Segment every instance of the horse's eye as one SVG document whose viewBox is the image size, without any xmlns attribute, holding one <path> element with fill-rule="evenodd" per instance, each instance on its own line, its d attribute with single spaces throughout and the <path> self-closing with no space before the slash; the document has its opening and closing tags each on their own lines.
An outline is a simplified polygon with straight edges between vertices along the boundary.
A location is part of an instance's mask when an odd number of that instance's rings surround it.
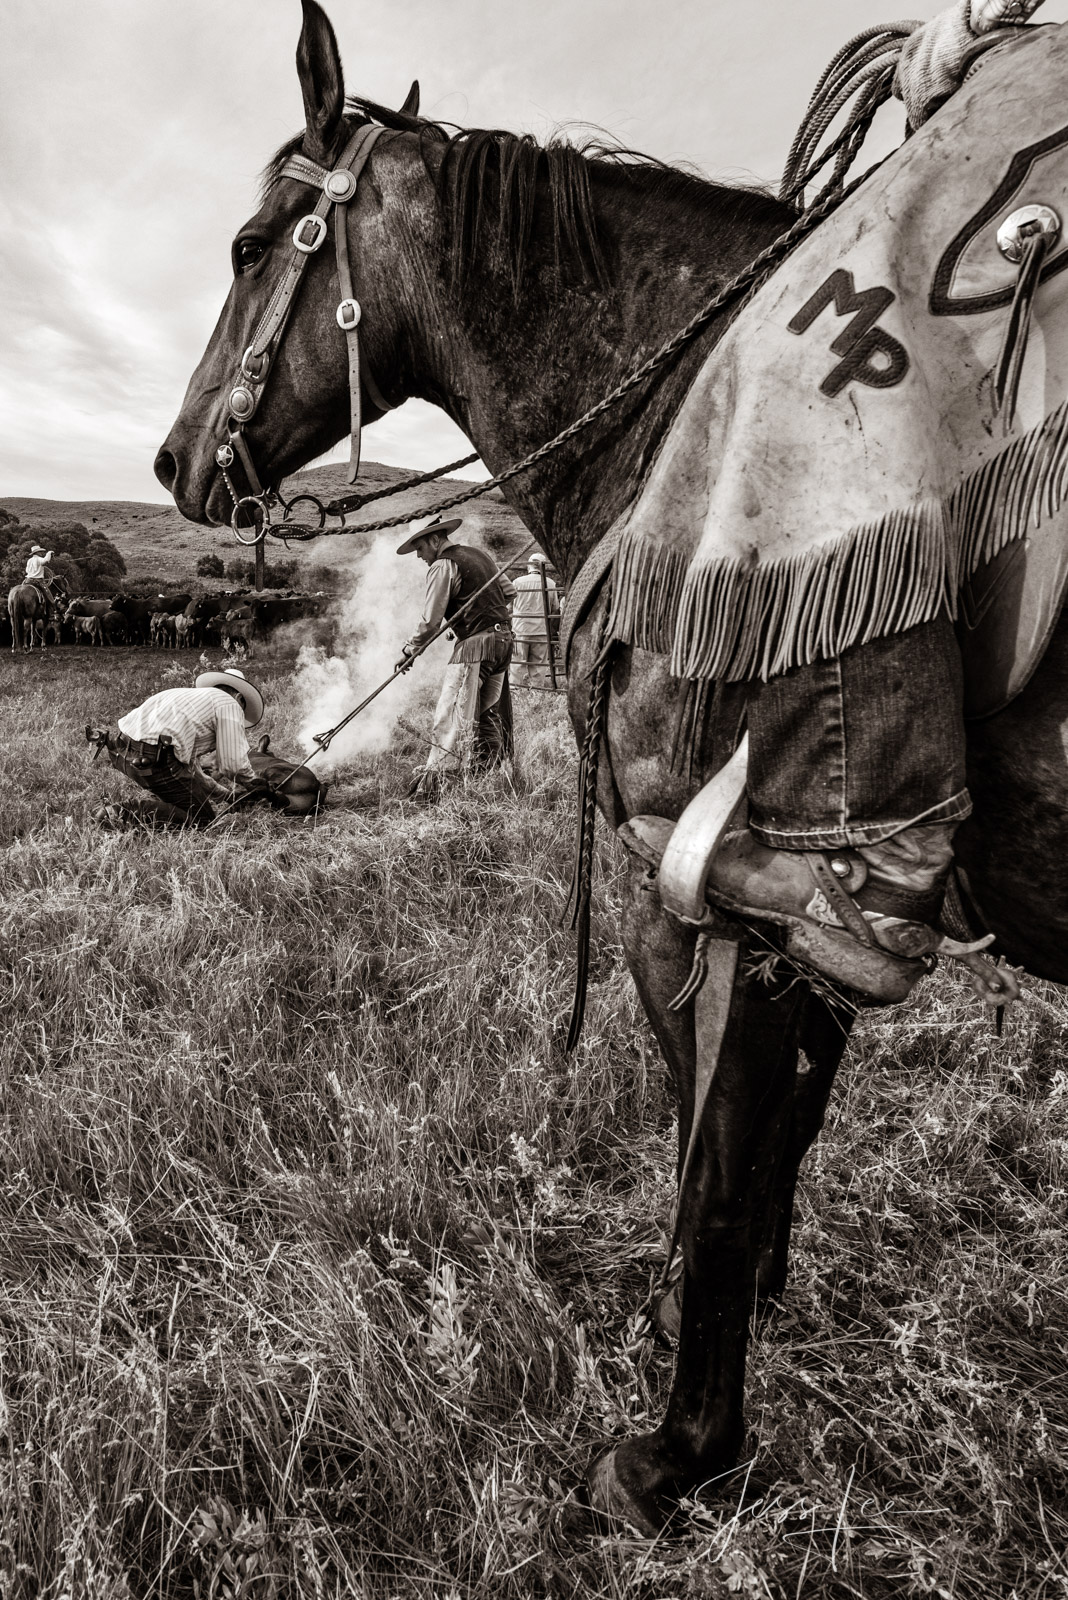
<svg viewBox="0 0 1068 1600">
<path fill-rule="evenodd" d="M 261 260 L 266 251 L 266 246 L 262 240 L 255 238 L 242 238 L 237 241 L 233 250 L 233 262 L 235 274 L 239 275 L 251 269 Z"/>
</svg>

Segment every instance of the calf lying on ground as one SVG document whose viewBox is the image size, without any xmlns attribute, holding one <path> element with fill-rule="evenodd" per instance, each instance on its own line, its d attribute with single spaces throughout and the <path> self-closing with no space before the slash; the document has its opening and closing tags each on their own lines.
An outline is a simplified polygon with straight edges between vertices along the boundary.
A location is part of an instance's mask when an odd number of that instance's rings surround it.
<svg viewBox="0 0 1068 1600">
<path fill-rule="evenodd" d="M 328 785 L 307 768 L 270 752 L 270 735 L 263 735 L 248 758 L 262 786 L 251 790 L 230 807 L 220 810 L 219 815 L 264 805 L 290 816 L 305 816 L 318 811 L 325 802 Z M 101 826 L 117 829 L 137 824 L 155 829 L 180 827 L 188 824 L 188 814 L 148 792 L 133 799 L 107 800 L 97 813 L 95 819 Z M 105 730 L 86 728 L 86 737 L 98 744 Z"/>
</svg>

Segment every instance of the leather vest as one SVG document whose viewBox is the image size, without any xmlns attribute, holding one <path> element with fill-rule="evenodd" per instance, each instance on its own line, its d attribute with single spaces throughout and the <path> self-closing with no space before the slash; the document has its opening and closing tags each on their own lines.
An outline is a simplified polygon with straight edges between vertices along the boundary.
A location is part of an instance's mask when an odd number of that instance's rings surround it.
<svg viewBox="0 0 1068 1600">
<path fill-rule="evenodd" d="M 435 560 L 452 560 L 460 571 L 460 588 L 450 599 L 444 614 L 457 639 L 461 641 L 499 625 L 506 630 L 509 626 L 509 613 L 506 598 L 499 582 L 489 584 L 464 614 L 454 621 L 455 613 L 496 573 L 496 564 L 487 553 L 474 547 L 451 543 L 440 551 Z"/>
</svg>

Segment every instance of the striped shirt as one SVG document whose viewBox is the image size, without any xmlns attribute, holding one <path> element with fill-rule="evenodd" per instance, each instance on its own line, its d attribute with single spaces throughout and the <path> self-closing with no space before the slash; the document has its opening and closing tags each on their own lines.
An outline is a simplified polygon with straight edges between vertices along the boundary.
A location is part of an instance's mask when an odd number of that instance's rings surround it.
<svg viewBox="0 0 1068 1600">
<path fill-rule="evenodd" d="M 119 720 L 118 729 L 130 738 L 150 742 L 165 734 L 170 736 L 177 759 L 187 764 L 215 751 L 215 776 L 238 774 L 251 779 L 255 776 L 249 759 L 243 710 L 239 702 L 223 689 L 212 688 L 178 688 L 161 691 Z"/>
</svg>

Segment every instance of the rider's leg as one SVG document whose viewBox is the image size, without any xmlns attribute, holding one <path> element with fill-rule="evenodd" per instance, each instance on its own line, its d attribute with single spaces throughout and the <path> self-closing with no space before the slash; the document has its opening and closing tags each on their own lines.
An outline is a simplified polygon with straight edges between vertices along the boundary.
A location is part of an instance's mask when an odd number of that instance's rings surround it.
<svg viewBox="0 0 1068 1600">
<path fill-rule="evenodd" d="M 971 812 L 966 784 L 960 655 L 950 620 L 944 615 L 909 630 L 857 646 L 837 658 L 814 663 L 753 686 L 749 698 L 750 749 L 748 785 L 754 834 L 772 848 L 804 851 L 875 846 L 919 825 L 957 824 Z"/>
<path fill-rule="evenodd" d="M 945 616 L 752 686 L 749 698 L 749 832 L 729 839 L 713 864 L 710 888 L 728 902 L 837 924 L 811 868 L 828 854 L 850 893 L 860 877 L 868 880 L 854 897 L 873 921 L 874 938 L 900 954 L 920 953 L 906 944 L 912 935 L 893 924 L 936 925 L 952 852 L 954 828 L 971 812 L 965 776 L 960 655 L 949 619 Z"/>
<path fill-rule="evenodd" d="M 118 749 L 109 751 L 109 759 L 113 767 L 123 772 L 140 787 L 147 790 L 174 809 L 178 816 L 169 820 L 176 821 L 180 817 L 185 819 L 184 825 L 206 827 L 213 817 L 210 785 L 202 772 L 192 765 L 179 762 L 173 755 L 158 763 L 139 760 Z"/>
</svg>

